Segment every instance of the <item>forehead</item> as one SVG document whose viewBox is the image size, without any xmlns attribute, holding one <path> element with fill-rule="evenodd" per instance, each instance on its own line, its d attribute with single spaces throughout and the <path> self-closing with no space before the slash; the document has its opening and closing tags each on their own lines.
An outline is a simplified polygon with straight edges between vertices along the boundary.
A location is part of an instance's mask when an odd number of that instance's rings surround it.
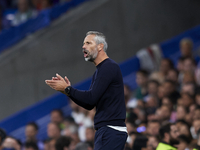
<svg viewBox="0 0 200 150">
<path fill-rule="evenodd" d="M 175 131 L 173 130 L 177 130 L 177 129 L 176 125 L 171 125 L 170 129 L 171 127 L 171 130 Z"/>
<path fill-rule="evenodd" d="M 89 42 L 94 41 L 95 35 L 87 35 L 84 40 L 84 43 L 88 41 L 91 41 Z"/>
</svg>

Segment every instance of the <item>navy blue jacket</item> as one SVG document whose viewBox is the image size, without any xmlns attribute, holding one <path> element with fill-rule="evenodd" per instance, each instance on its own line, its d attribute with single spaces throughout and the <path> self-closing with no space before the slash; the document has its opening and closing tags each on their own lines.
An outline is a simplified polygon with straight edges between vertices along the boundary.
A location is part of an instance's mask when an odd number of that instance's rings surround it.
<svg viewBox="0 0 200 150">
<path fill-rule="evenodd" d="M 96 113 L 94 119 L 94 125 L 96 130 L 100 127 L 107 125 L 121 126 L 125 126 L 126 109 L 125 105 L 124 96 L 124 89 L 122 75 L 119 67 L 117 63 L 112 60 L 113 59 L 107 58 L 109 59 L 106 59 L 96 66 L 96 70 L 93 76 L 91 85 L 89 90 L 88 91 L 84 91 L 78 90 L 72 87 L 69 94 L 70 94 L 70 98 L 76 103 L 86 109 L 89 110 L 93 109 L 96 105 Z"/>
</svg>

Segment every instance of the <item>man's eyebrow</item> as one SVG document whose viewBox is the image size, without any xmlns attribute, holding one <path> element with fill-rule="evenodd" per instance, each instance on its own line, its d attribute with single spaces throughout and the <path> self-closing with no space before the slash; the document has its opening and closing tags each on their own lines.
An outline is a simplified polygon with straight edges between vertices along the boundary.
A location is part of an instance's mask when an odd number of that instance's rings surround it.
<svg viewBox="0 0 200 150">
<path fill-rule="evenodd" d="M 88 44 L 92 42 L 87 41 L 85 42 L 83 42 L 83 44 L 87 43 Z"/>
</svg>

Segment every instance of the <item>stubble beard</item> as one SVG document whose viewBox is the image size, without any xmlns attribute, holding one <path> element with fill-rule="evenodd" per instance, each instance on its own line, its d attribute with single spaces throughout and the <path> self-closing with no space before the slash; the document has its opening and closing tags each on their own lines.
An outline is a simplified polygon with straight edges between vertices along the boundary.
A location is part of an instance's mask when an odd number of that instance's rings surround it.
<svg viewBox="0 0 200 150">
<path fill-rule="evenodd" d="M 97 47 L 96 47 L 93 52 L 89 52 L 88 50 L 84 50 L 88 52 L 88 56 L 85 58 L 85 62 L 86 61 L 94 62 L 94 61 L 96 58 L 98 54 Z"/>
<path fill-rule="evenodd" d="M 175 146 L 173 145 L 178 145 L 180 143 L 178 139 L 173 139 L 175 138 L 170 137 L 170 145 Z"/>
</svg>

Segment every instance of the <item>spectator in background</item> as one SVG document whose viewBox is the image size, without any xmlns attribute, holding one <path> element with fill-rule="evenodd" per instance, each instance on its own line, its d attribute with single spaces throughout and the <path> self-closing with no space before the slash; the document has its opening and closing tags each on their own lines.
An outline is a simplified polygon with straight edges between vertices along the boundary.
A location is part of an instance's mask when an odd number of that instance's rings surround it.
<svg viewBox="0 0 200 150">
<path fill-rule="evenodd" d="M 179 144 L 179 140 L 178 139 L 179 133 L 177 128 L 176 125 L 169 123 L 166 124 L 162 126 L 161 127 L 159 130 L 159 134 L 161 138 L 161 142 L 159 143 L 157 149 L 155 150 L 166 150 L 170 149 L 174 150 L 176 149 L 175 146 L 177 146 Z"/>
<path fill-rule="evenodd" d="M 93 127 L 87 127 L 85 131 L 86 140 L 87 142 L 94 143 L 95 133 L 95 131 Z"/>
<path fill-rule="evenodd" d="M 55 146 L 55 148 L 57 150 L 69 150 L 70 145 L 72 140 L 70 137 L 64 136 L 59 137 L 56 141 Z"/>
<path fill-rule="evenodd" d="M 169 122 L 171 117 L 171 111 L 169 107 L 165 105 L 163 105 L 159 108 L 160 110 L 160 114 L 158 115 L 161 123 Z"/>
<path fill-rule="evenodd" d="M 192 122 L 191 132 L 193 139 L 197 139 L 198 137 L 197 138 L 197 133 L 200 128 L 200 119 L 194 119 L 193 124 Z"/>
<path fill-rule="evenodd" d="M 182 70 L 179 74 L 179 78 L 178 76 L 179 83 L 182 83 L 185 75 L 189 76 L 189 75 L 194 77 L 196 68 L 196 64 L 195 60 L 191 57 L 185 57 L 183 60 L 182 66 L 183 64 L 182 69 Z"/>
<path fill-rule="evenodd" d="M 80 140 L 78 132 L 78 125 L 74 124 L 71 125 L 63 130 L 62 133 L 63 136 L 67 136 L 71 137 L 72 141 L 70 147 L 75 147 L 77 143 L 78 144 L 80 141 Z"/>
<path fill-rule="evenodd" d="M 136 138 L 132 148 L 134 150 L 142 150 L 142 148 L 145 148 L 147 144 L 148 138 L 146 136 L 142 135 L 138 135 Z"/>
<path fill-rule="evenodd" d="M 147 150 L 156 150 L 157 145 L 158 147 L 159 140 L 158 136 L 149 136 L 148 139 L 147 146 Z"/>
<path fill-rule="evenodd" d="M 180 135 L 178 138 L 180 142 L 178 146 L 178 150 L 183 150 L 188 149 L 190 141 L 185 135 Z"/>
<path fill-rule="evenodd" d="M 174 82 L 170 80 L 165 80 L 163 84 L 164 96 L 166 97 L 171 96 L 169 97 L 173 98 L 173 103 L 176 104 L 177 103 L 177 99 L 180 98 L 180 95 L 178 91 L 177 90 L 177 84 Z"/>
<path fill-rule="evenodd" d="M 131 91 L 129 86 L 128 85 L 124 85 L 124 96 L 126 107 L 128 103 L 131 98 Z"/>
<path fill-rule="evenodd" d="M 62 111 L 58 109 L 56 109 L 52 111 L 51 114 L 51 122 L 58 124 L 61 130 L 65 128 L 64 123 L 63 125 L 64 116 Z"/>
<path fill-rule="evenodd" d="M 8 138 L 7 136 L 2 144 L 2 150 L 6 149 L 9 150 L 7 149 L 17 150 L 21 150 L 22 148 L 22 143 L 18 140 L 12 137 L 8 136 Z"/>
<path fill-rule="evenodd" d="M 136 99 L 141 100 L 147 95 L 147 90 L 148 76 L 148 72 L 145 70 L 139 70 L 136 74 L 136 82 L 138 86 L 138 89 L 137 87 L 135 95 Z"/>
<path fill-rule="evenodd" d="M 37 11 L 41 10 L 41 0 L 31 0 L 31 2 L 33 6 L 33 8 L 39 10 Z"/>
<path fill-rule="evenodd" d="M 76 150 L 92 150 L 92 148 L 88 143 L 82 142 L 80 143 L 78 143 L 75 149 Z"/>
<path fill-rule="evenodd" d="M 195 93 L 195 86 L 194 82 L 188 82 L 184 84 L 182 84 L 180 92 L 183 93 L 189 93 L 190 95 L 194 95 Z"/>
<path fill-rule="evenodd" d="M 26 125 L 25 131 L 25 135 L 26 139 L 25 143 L 29 142 L 33 142 L 36 143 L 36 144 L 39 149 L 39 150 L 43 150 L 44 148 L 44 146 L 43 142 L 39 141 L 36 136 L 37 136 L 37 135 L 39 128 L 37 124 L 33 122 L 29 123 Z"/>
<path fill-rule="evenodd" d="M 198 91 L 195 96 L 195 101 L 198 106 L 200 106 L 200 91 Z"/>
<path fill-rule="evenodd" d="M 168 80 L 170 80 L 176 83 L 177 85 L 178 83 L 178 77 L 179 73 L 176 69 L 172 69 L 168 71 L 166 78 Z"/>
<path fill-rule="evenodd" d="M 54 139 L 58 139 L 59 138 L 61 134 L 60 135 L 61 130 L 59 126 L 58 125 L 58 124 L 51 122 L 48 124 L 47 133 L 49 138 Z"/>
<path fill-rule="evenodd" d="M 183 71 L 186 72 L 194 73 L 194 72 L 196 68 L 196 64 L 195 60 L 191 57 L 186 57 L 183 62 Z"/>
<path fill-rule="evenodd" d="M 179 73 L 182 72 L 183 72 L 183 62 L 185 58 L 186 57 L 181 56 L 178 60 L 177 65 L 176 67 Z"/>
<path fill-rule="evenodd" d="M 0 127 L 0 147 L 1 145 L 5 139 L 6 137 L 6 132 L 2 129 Z"/>
<path fill-rule="evenodd" d="M 158 72 L 154 72 L 150 75 L 150 79 L 155 80 L 157 80 L 161 85 L 165 80 L 167 76 L 168 72 L 168 71 L 174 68 L 173 62 L 169 59 L 167 58 L 165 58 L 161 60 L 161 64 L 160 65 L 159 70 Z"/>
<path fill-rule="evenodd" d="M 191 104 L 192 105 L 194 102 L 194 97 L 188 93 L 182 93 L 181 96 L 182 97 L 178 100 L 180 105 L 182 105 L 186 107 L 187 108 L 189 108 Z"/>
<path fill-rule="evenodd" d="M 155 80 L 150 80 L 148 83 L 148 95 L 150 96 L 157 97 L 157 93 L 159 85 L 159 82 Z"/>
<path fill-rule="evenodd" d="M 186 107 L 182 105 L 178 105 L 177 108 L 176 120 L 185 120 L 185 118 L 188 112 Z"/>
<path fill-rule="evenodd" d="M 148 134 L 152 136 L 158 136 L 159 134 L 160 123 L 158 121 L 154 120 L 150 121 L 149 121 L 147 125 L 147 134 Z"/>
<path fill-rule="evenodd" d="M 53 0 L 40 0 L 40 2 L 41 10 L 50 8 L 51 7 L 52 7 L 53 2 L 51 1 Z"/>
<path fill-rule="evenodd" d="M 18 0 L 18 10 L 14 17 L 14 19 L 12 21 L 12 26 L 16 26 L 27 21 L 29 19 L 37 16 L 37 12 L 31 8 L 31 6 L 29 0 Z"/>
<path fill-rule="evenodd" d="M 192 39 L 186 38 L 182 39 L 180 42 L 180 46 L 181 56 L 186 57 L 193 57 L 192 52 L 193 46 L 193 42 L 190 40 Z"/>
<path fill-rule="evenodd" d="M 24 150 L 39 150 L 37 144 L 34 142 L 26 142 L 24 146 Z"/>
</svg>

